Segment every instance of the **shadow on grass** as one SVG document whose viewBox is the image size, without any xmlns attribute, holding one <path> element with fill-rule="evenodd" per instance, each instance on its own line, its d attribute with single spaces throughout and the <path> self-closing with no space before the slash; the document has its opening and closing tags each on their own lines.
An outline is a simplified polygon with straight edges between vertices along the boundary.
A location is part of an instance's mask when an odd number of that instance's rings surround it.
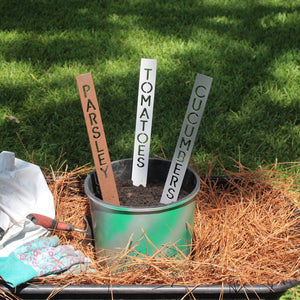
<svg viewBox="0 0 300 300">
<path fill-rule="evenodd" d="M 167 157 L 171 158 L 189 97 L 195 73 L 199 72 L 213 77 L 214 81 L 195 147 L 195 153 L 209 153 L 219 151 L 225 155 L 237 156 L 237 145 L 242 145 L 242 152 L 249 167 L 255 167 L 260 163 L 272 163 L 277 156 L 281 161 L 291 161 L 299 159 L 300 138 L 298 134 L 300 103 L 295 101 L 289 104 L 278 101 L 274 102 L 271 95 L 260 90 L 264 83 L 274 80 L 270 71 L 274 62 L 289 53 L 297 53 L 299 46 L 299 6 L 269 4 L 264 6 L 257 1 L 245 2 L 233 1 L 226 5 L 207 1 L 116 1 L 13 1 L 0 3 L 0 29 L 7 34 L 0 42 L 1 55 L 6 62 L 28 62 L 36 72 L 46 72 L 55 65 L 62 66 L 67 63 L 71 67 L 78 64 L 88 71 L 109 60 L 136 62 L 137 66 L 126 73 L 100 76 L 96 73 L 95 82 L 108 143 L 113 160 L 132 156 L 138 77 L 139 60 L 145 52 L 128 41 L 132 31 L 141 33 L 140 39 L 148 40 L 143 34 L 157 37 L 162 43 L 172 39 L 180 46 L 171 53 L 157 45 L 152 58 L 161 57 L 169 62 L 162 65 L 158 62 L 158 75 L 153 130 L 152 152 L 161 154 L 160 145 L 164 148 Z M 18 151 L 18 146 L 9 143 L 17 140 L 11 138 L 17 130 L 30 148 L 49 153 L 55 158 L 63 148 L 72 164 L 83 164 L 92 159 L 74 78 L 69 74 L 64 79 L 60 77 L 39 87 L 37 83 L 21 86 L 5 83 L 0 85 L 0 101 L 9 110 L 23 112 L 26 130 L 4 122 L 0 123 L 1 133 L 9 148 Z M 27 105 L 31 89 L 35 89 L 41 99 L 49 98 L 50 90 L 56 90 L 62 101 L 44 101 L 36 108 Z M 64 92 L 64 88 L 73 86 L 74 91 L 67 96 Z M 153 39 L 148 41 L 152 47 L 157 40 Z"/>
<path fill-rule="evenodd" d="M 64 61 L 70 59 L 78 60 L 85 59 L 90 52 L 97 54 L 100 49 L 96 47 L 102 44 L 104 49 L 109 47 L 109 35 L 117 35 L 119 30 L 125 30 L 134 25 L 148 32 L 154 31 L 164 36 L 171 36 L 187 42 L 192 38 L 197 31 L 213 31 L 228 40 L 238 41 L 245 40 L 253 45 L 262 44 L 268 48 L 271 55 L 274 50 L 279 55 L 287 50 L 299 49 L 299 28 L 298 15 L 300 6 L 290 7 L 275 4 L 263 5 L 254 0 L 247 4 L 236 2 L 226 4 L 204 4 L 200 1 L 186 0 L 173 3 L 167 0 L 163 1 L 94 1 L 84 2 L 79 0 L 67 1 L 21 1 L 13 0 L 6 3 L 2 2 L 0 30 L 13 31 L 17 33 L 11 41 L 2 42 L 1 51 L 7 59 L 38 61 L 39 62 L 47 58 L 51 62 Z M 104 40 L 91 40 L 85 39 L 85 30 L 94 32 L 96 37 Z M 125 21 L 117 23 L 113 22 L 113 16 L 123 17 Z M 285 22 L 286 14 L 293 14 L 293 22 Z M 133 24 L 125 24 L 128 17 L 133 20 Z M 18 38 L 18 34 L 26 33 L 25 37 Z M 56 48 L 60 49 L 59 55 L 53 52 Z M 63 33 L 70 32 L 65 39 Z M 45 33 L 47 34 L 45 39 L 42 38 Z"/>
</svg>

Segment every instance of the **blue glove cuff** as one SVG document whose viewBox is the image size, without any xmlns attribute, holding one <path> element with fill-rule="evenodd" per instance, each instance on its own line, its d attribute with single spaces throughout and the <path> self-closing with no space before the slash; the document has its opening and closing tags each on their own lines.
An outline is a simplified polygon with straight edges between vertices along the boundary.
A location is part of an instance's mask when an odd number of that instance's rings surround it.
<svg viewBox="0 0 300 300">
<path fill-rule="evenodd" d="M 14 255 L 12 254 L 11 254 L 7 257 L 0 257 L 0 275 L 6 282 L 9 286 L 14 287 L 31 279 L 39 275 L 38 274 L 31 266 L 25 264 Z"/>
</svg>

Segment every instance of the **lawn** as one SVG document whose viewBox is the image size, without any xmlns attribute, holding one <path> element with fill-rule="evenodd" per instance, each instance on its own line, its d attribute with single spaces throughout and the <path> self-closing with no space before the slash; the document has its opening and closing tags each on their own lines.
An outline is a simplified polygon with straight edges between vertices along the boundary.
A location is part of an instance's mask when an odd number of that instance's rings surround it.
<svg viewBox="0 0 300 300">
<path fill-rule="evenodd" d="M 91 72 L 94 80 L 111 159 L 132 157 L 133 150 L 140 58 L 157 58 L 157 73 L 151 148 L 151 156 L 172 158 L 196 74 L 200 73 L 214 78 L 213 83 L 192 155 L 194 161 L 205 167 L 217 158 L 222 160 L 225 168 L 235 169 L 233 160 L 240 160 L 242 164 L 252 169 L 276 163 L 300 162 L 300 77 L 299 73 L 300 51 L 300 6 L 298 0 L 193 0 L 171 1 L 165 0 L 83 1 L 9 0 L 0 3 L 0 150 L 14 151 L 18 158 L 30 160 L 41 166 L 57 165 L 64 161 L 71 168 L 93 162 L 76 83 L 76 76 Z M 296 163 L 291 172 L 299 173 L 300 167 Z"/>
</svg>

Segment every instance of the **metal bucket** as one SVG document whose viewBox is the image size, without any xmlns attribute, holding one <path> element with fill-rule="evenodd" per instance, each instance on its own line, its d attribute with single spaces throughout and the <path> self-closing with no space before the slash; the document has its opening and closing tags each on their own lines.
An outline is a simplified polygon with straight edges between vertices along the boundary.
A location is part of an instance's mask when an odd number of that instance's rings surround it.
<svg viewBox="0 0 300 300">
<path fill-rule="evenodd" d="M 190 253 L 194 219 L 195 205 L 195 197 L 200 188 L 200 178 L 192 169 L 187 168 L 182 187 L 189 195 L 171 204 L 162 206 L 150 207 L 141 207 L 115 206 L 101 200 L 101 198 L 96 196 L 96 187 L 94 179 L 95 170 L 86 177 L 84 186 L 86 193 L 90 200 L 92 216 L 92 222 L 96 248 L 101 255 L 107 255 L 118 254 L 123 251 L 133 250 L 134 255 L 144 254 L 149 255 L 154 255 L 159 249 L 159 253 L 168 256 L 188 255 Z M 159 159 L 149 159 L 148 182 L 158 182 L 165 183 L 171 161 Z M 113 171 L 115 178 L 131 179 L 132 159 L 124 159 L 112 162 Z"/>
</svg>

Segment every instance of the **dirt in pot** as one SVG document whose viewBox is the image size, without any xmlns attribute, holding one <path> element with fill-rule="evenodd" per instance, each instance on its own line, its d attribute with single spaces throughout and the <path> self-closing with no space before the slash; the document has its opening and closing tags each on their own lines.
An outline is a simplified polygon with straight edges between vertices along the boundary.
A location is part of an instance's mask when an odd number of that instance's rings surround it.
<svg viewBox="0 0 300 300">
<path fill-rule="evenodd" d="M 123 206 L 146 207 L 164 206 L 160 203 L 160 199 L 164 188 L 164 183 L 158 182 L 149 182 L 146 187 L 140 186 L 133 186 L 132 180 L 128 179 L 116 178 L 115 180 L 119 196 L 120 204 Z M 181 189 L 179 196 L 179 199 L 181 199 L 189 194 L 186 190 Z"/>
</svg>

